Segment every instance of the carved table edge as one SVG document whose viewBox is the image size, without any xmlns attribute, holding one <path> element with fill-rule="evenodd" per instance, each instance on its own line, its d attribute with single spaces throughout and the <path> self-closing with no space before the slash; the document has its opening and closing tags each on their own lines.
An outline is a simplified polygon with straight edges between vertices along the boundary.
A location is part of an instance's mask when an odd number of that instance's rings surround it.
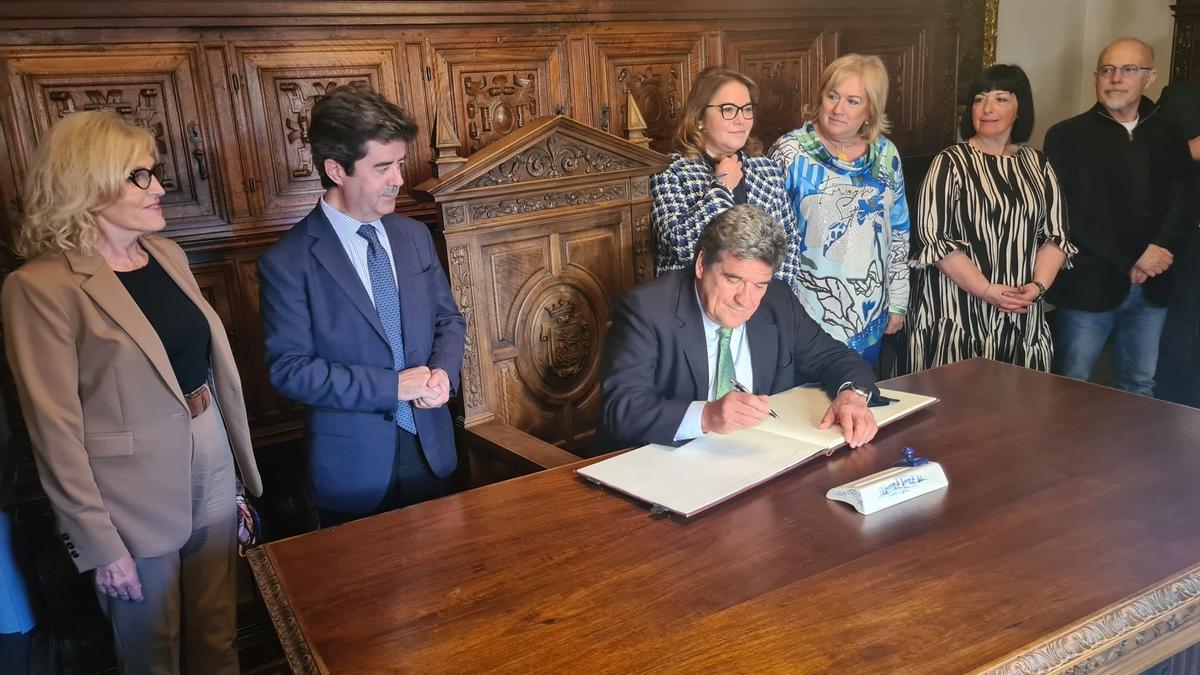
<svg viewBox="0 0 1200 675">
<path fill-rule="evenodd" d="M 283 589 L 265 545 L 247 549 L 246 557 L 256 580 L 292 672 L 301 675 L 318 674 L 326 672 L 318 663 L 308 646 Z"/>
<path fill-rule="evenodd" d="M 974 672 L 984 675 L 1025 675 L 1033 673 L 1092 673 L 1116 667 L 1134 651 L 1153 644 L 1183 628 L 1200 624 L 1200 565 L 1197 565 L 1132 598 L 1124 600 L 1045 639 L 1021 649 Z"/>
</svg>

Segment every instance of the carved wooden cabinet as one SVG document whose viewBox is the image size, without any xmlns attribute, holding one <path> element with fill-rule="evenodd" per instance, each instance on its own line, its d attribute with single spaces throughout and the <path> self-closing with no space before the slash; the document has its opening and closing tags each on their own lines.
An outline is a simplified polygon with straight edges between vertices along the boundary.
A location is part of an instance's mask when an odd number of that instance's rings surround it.
<svg viewBox="0 0 1200 675">
<path fill-rule="evenodd" d="M 648 181 L 667 163 L 667 157 L 561 116 L 531 120 L 524 128 L 474 156 L 450 175 L 424 183 L 419 189 L 438 204 L 452 290 L 468 324 L 461 386 L 466 427 L 497 421 L 574 452 L 587 447 L 599 419 L 598 377 L 603 344 L 613 305 L 633 284 L 651 277 Z"/>
<path fill-rule="evenodd" d="M 265 217 L 301 216 L 309 211 L 324 190 L 313 162 L 308 135 L 308 126 L 313 102 L 329 90 L 339 85 L 360 84 L 379 92 L 408 110 L 413 110 L 408 87 L 401 88 L 398 83 L 401 59 L 393 43 L 325 44 L 306 43 L 302 45 L 263 46 L 259 44 L 237 47 L 237 56 L 245 76 L 245 90 L 251 121 L 253 168 L 249 183 L 255 214 Z"/>
<path fill-rule="evenodd" d="M 671 139 L 695 75 L 711 62 L 707 55 L 705 35 L 699 33 L 595 35 L 588 39 L 589 55 L 593 70 L 592 115 L 600 129 L 622 137 L 627 135 L 627 94 L 631 94 L 647 125 L 646 134 L 651 140 L 650 147 L 660 152 L 668 152 L 671 147 Z"/>
<path fill-rule="evenodd" d="M 431 64 L 435 104 L 451 110 L 461 144 L 459 155 L 466 157 L 511 133 L 521 129 L 538 117 L 566 113 L 569 102 L 569 79 L 565 38 L 560 36 L 536 37 L 498 37 L 449 38 L 426 42 Z"/>
<path fill-rule="evenodd" d="M 163 171 L 163 209 L 170 233 L 180 235 L 219 231 L 225 218 L 219 203 L 219 176 L 213 161 L 216 152 L 206 101 L 199 50 L 188 44 L 160 44 L 140 46 L 0 49 L 3 60 L 3 96 L 11 101 L 10 147 L 13 161 L 4 175 L 8 178 L 5 193 L 14 195 L 37 145 L 55 121 L 78 110 L 112 110 L 153 134 Z M 10 203 L 10 222 L 15 222 L 20 202 Z"/>
</svg>

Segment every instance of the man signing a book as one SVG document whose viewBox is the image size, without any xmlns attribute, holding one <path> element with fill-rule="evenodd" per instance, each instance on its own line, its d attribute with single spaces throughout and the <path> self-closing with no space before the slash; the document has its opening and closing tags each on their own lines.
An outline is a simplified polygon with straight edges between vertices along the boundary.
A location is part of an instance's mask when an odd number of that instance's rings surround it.
<svg viewBox="0 0 1200 675">
<path fill-rule="evenodd" d="M 872 368 L 854 351 L 829 336 L 805 312 L 788 284 L 773 277 L 785 259 L 786 232 L 771 216 L 753 205 L 738 205 L 710 220 L 697 243 L 693 269 L 675 270 L 630 291 L 617 305 L 607 337 L 602 376 L 602 430 L 604 445 L 613 448 L 652 443 L 673 445 L 709 433 L 724 433 L 756 426 L 771 413 L 767 395 L 785 391 L 803 382 L 800 373 L 815 374 L 833 401 L 820 424 L 822 430 L 838 423 L 849 446 L 857 448 L 873 439 L 878 427 L 866 403 L 877 394 Z"/>
</svg>

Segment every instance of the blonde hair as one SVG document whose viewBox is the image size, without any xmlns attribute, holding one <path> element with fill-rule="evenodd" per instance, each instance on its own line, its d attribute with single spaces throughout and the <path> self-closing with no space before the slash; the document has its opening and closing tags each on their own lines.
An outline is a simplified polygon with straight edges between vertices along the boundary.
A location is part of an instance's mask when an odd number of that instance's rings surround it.
<svg viewBox="0 0 1200 675">
<path fill-rule="evenodd" d="M 29 167 L 23 190 L 24 218 L 14 246 L 17 254 L 28 259 L 47 252 L 79 252 L 91 255 L 100 236 L 96 223 L 95 212 L 116 200 L 123 190 L 132 165 L 142 153 L 157 155 L 153 137 L 145 130 L 127 123 L 119 114 L 107 111 L 86 111 L 71 114 L 57 122 L 39 146 Z"/>
<path fill-rule="evenodd" d="M 874 142 L 882 135 L 890 131 L 891 124 L 885 112 L 889 85 L 888 75 L 884 63 L 878 56 L 850 53 L 840 57 L 828 65 L 823 72 L 815 103 L 804 107 L 803 114 L 806 120 L 816 120 L 822 101 L 830 89 L 836 87 L 851 75 L 858 75 L 862 81 L 867 101 L 867 119 L 859 134 L 869 144 Z"/>
<path fill-rule="evenodd" d="M 701 71 L 694 81 L 685 104 L 675 132 L 674 141 L 675 150 L 693 160 L 701 160 L 706 154 L 701 124 L 708 106 L 722 85 L 732 81 L 739 82 L 747 88 L 751 101 L 757 105 L 759 90 L 757 84 L 748 76 L 733 70 L 717 66 L 712 66 Z M 742 150 L 751 155 L 759 155 L 762 151 L 761 143 L 751 135 Z"/>
</svg>

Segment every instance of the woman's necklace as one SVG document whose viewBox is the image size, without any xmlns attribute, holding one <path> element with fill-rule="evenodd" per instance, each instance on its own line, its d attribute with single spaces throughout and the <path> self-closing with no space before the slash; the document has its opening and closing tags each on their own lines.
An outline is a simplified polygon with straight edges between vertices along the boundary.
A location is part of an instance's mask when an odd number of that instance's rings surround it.
<svg viewBox="0 0 1200 675">
<path fill-rule="evenodd" d="M 838 160 L 842 162 L 848 162 L 848 157 L 845 151 L 845 143 L 836 143 L 836 155 Z"/>
<path fill-rule="evenodd" d="M 836 156 L 837 160 L 843 163 L 847 163 L 850 161 L 849 156 L 846 150 L 848 144 L 833 141 L 825 138 L 819 133 L 818 137 L 825 146 L 828 151 Z"/>
</svg>

